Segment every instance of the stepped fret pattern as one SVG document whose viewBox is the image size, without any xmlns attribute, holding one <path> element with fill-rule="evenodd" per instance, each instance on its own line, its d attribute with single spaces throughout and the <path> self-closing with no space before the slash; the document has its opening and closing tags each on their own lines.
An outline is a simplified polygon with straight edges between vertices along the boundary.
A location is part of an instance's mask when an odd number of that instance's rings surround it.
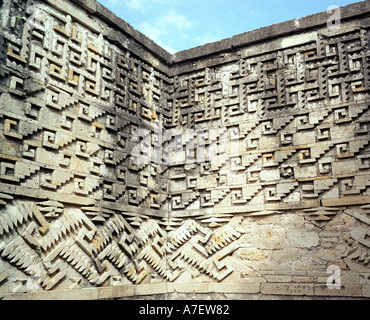
<svg viewBox="0 0 370 320">
<path fill-rule="evenodd" d="M 369 0 L 343 8 L 341 28 L 329 28 L 324 14 L 281 24 L 279 28 L 254 31 L 212 44 L 171 55 L 111 13 L 94 0 L 4 0 L 0 5 L 0 298 L 21 293 L 36 294 L 91 289 L 153 286 L 153 293 L 171 289 L 202 292 L 217 290 L 232 293 L 370 297 L 370 48 L 370 27 L 364 13 L 370 12 Z M 338 292 L 327 288 L 328 267 L 339 267 L 343 278 Z"/>
</svg>

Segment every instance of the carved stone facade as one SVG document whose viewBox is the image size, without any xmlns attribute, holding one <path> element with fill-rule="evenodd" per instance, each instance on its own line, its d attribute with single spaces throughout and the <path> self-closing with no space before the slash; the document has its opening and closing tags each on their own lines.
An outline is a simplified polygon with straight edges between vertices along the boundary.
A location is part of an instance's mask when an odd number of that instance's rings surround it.
<svg viewBox="0 0 370 320">
<path fill-rule="evenodd" d="M 171 55 L 93 0 L 2 0 L 0 7 L 0 297 L 98 299 L 174 292 L 309 296 L 370 297 L 370 5 L 368 1 L 341 8 L 341 28 L 328 28 L 326 13 L 283 23 Z"/>
</svg>

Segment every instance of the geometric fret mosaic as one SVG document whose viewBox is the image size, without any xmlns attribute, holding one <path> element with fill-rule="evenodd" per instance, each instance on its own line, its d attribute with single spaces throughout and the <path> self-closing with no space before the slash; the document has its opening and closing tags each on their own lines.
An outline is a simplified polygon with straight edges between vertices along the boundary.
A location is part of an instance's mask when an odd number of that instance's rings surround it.
<svg viewBox="0 0 370 320">
<path fill-rule="evenodd" d="M 329 14 L 325 13 L 254 31 L 212 44 L 171 55 L 95 1 L 4 0 L 0 5 L 0 298 L 21 294 L 37 297 L 50 292 L 72 292 L 85 289 L 112 288 L 152 288 L 152 292 L 212 292 L 288 295 L 370 297 L 370 33 L 368 1 L 341 8 L 342 21 L 338 28 L 327 25 Z M 327 270 L 334 266 L 341 274 L 340 288 L 330 289 Z"/>
</svg>

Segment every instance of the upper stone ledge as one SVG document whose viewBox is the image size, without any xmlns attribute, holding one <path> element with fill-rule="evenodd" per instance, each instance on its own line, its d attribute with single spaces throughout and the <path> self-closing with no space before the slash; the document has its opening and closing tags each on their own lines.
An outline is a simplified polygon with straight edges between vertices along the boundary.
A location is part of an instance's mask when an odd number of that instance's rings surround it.
<svg viewBox="0 0 370 320">
<path fill-rule="evenodd" d="M 91 15 L 97 16 L 109 25 L 113 26 L 134 40 L 160 59 L 171 68 L 172 65 L 179 64 L 191 60 L 199 59 L 211 55 L 229 51 L 235 48 L 245 47 L 271 39 L 282 37 L 288 34 L 297 34 L 312 29 L 319 28 L 325 26 L 330 15 L 326 11 L 305 17 L 284 22 L 236 35 L 232 37 L 179 52 L 172 55 L 152 40 L 134 28 L 101 4 L 96 0 L 70 0 L 82 7 Z M 370 0 L 355 3 L 341 8 L 341 20 L 344 21 L 363 15 L 370 13 Z"/>
<path fill-rule="evenodd" d="M 85 9 L 90 15 L 97 16 L 109 25 L 114 27 L 121 31 L 129 37 L 135 40 L 135 42 L 143 46 L 152 54 L 163 60 L 168 64 L 172 61 L 172 55 L 152 40 L 134 28 L 124 20 L 120 18 L 96 0 L 70 0 Z"/>
<path fill-rule="evenodd" d="M 244 47 L 272 39 L 285 36 L 289 34 L 297 34 L 312 29 L 318 28 L 326 25 L 330 15 L 326 12 L 321 12 L 313 15 L 276 24 L 240 34 L 223 40 L 179 52 L 173 55 L 173 64 L 180 63 L 190 60 L 198 59 L 215 54 L 231 50 L 235 48 Z M 370 0 L 364 1 L 349 5 L 341 8 L 341 19 L 342 21 L 351 19 L 357 16 L 368 14 L 370 11 Z"/>
</svg>

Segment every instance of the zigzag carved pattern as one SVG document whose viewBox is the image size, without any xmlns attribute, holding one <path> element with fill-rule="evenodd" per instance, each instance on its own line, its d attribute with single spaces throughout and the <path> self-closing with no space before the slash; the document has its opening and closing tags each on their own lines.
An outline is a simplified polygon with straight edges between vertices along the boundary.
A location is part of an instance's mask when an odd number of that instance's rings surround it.
<svg viewBox="0 0 370 320">
<path fill-rule="evenodd" d="M 223 259 L 237 249 L 237 241 L 243 233 L 238 226 L 240 221 L 233 221 L 212 232 L 194 220 L 186 220 L 175 230 L 167 232 L 153 219 L 143 220 L 139 226 L 132 227 L 121 214 L 110 212 L 103 225 L 93 222 L 79 209 L 64 206 L 60 203 L 51 201 L 35 203 L 12 200 L 10 196 L 6 203 L 2 205 L 0 216 L 1 223 L 0 248 L 1 257 L 30 276 L 37 272 L 40 276 L 40 285 L 46 291 L 69 279 L 67 272 L 62 266 L 62 261 L 75 270 L 92 285 L 101 285 L 113 277 L 118 275 L 138 284 L 143 281 L 147 274 L 155 272 L 157 276 L 170 281 L 176 280 L 186 268 L 186 265 L 194 267 L 220 282 L 234 270 Z"/>
</svg>

